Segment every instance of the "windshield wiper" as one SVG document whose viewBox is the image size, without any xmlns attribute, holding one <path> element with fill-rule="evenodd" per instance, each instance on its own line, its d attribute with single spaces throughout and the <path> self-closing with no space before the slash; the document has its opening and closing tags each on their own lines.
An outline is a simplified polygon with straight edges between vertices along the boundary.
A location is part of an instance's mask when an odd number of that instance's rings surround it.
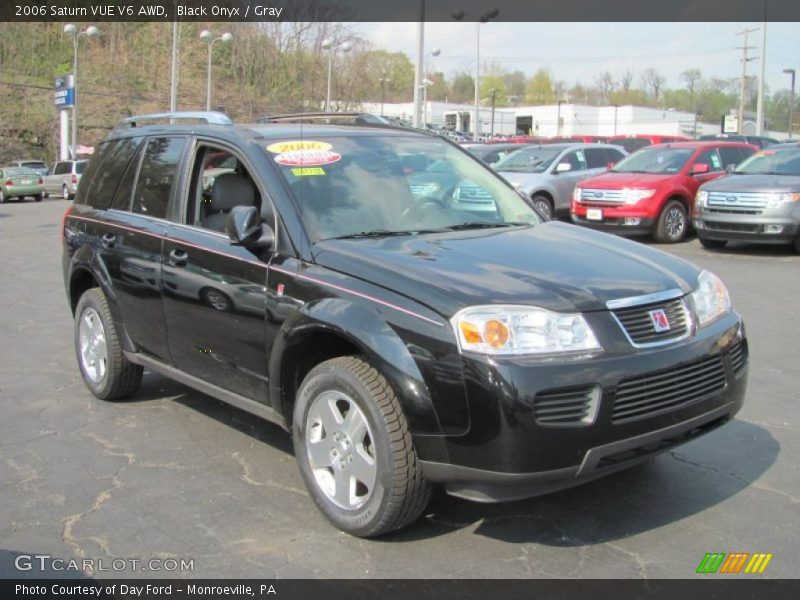
<svg viewBox="0 0 800 600">
<path fill-rule="evenodd" d="M 364 231 L 333 237 L 327 239 L 346 239 L 369 238 L 373 238 L 397 236 L 412 235 L 415 231 L 394 231 L 379 229 L 378 230 Z"/>
<path fill-rule="evenodd" d="M 453 230 L 482 229 L 483 228 L 499 228 L 519 226 L 528 226 L 533 224 L 531 223 L 522 221 L 514 222 L 497 222 L 475 221 L 458 224 L 448 227 L 448 229 Z"/>
</svg>

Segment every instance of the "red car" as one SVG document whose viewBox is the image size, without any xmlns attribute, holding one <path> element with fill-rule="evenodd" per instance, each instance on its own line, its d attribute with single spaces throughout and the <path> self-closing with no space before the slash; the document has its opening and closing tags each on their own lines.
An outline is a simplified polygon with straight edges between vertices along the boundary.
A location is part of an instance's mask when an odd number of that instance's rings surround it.
<svg viewBox="0 0 800 600">
<path fill-rule="evenodd" d="M 607 142 L 625 148 L 630 154 L 642 148 L 652 145 L 685 141 L 692 141 L 688 137 L 673 135 L 630 134 L 626 135 L 616 135 L 609 138 Z"/>
<path fill-rule="evenodd" d="M 570 212 L 573 222 L 593 228 L 621 234 L 652 234 L 657 242 L 672 243 L 682 240 L 686 235 L 697 189 L 701 184 L 725 174 L 729 165 L 736 165 L 759 149 L 755 146 L 738 142 L 680 142 L 646 147 L 625 158 L 604 174 L 579 182 L 574 189 Z"/>
<path fill-rule="evenodd" d="M 614 143 L 609 141 L 609 138 L 605 136 L 579 135 L 573 136 L 555 136 L 548 138 L 547 143 Z"/>
</svg>

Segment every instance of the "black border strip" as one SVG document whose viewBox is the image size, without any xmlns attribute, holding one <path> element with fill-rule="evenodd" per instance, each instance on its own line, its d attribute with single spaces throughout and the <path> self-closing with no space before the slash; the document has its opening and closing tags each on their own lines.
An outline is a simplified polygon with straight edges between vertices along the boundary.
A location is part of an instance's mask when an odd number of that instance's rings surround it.
<svg viewBox="0 0 800 600">
<path fill-rule="evenodd" d="M 26 22 L 67 21 L 101 22 L 106 21 L 152 21 L 161 22 L 179 20 L 189 22 L 272 21 L 391 22 L 426 21 L 453 22 L 453 12 L 464 11 L 464 20 L 474 21 L 487 11 L 496 8 L 500 13 L 491 20 L 498 22 L 663 22 L 721 22 L 800 21 L 800 2 L 796 0 L 432 0 L 407 0 L 402 3 L 387 0 L 82 0 L 1 0 L 0 5 L 0 21 Z M 257 7 L 280 9 L 280 15 L 258 12 Z M 101 14 L 100 7 L 115 9 Z"/>
</svg>

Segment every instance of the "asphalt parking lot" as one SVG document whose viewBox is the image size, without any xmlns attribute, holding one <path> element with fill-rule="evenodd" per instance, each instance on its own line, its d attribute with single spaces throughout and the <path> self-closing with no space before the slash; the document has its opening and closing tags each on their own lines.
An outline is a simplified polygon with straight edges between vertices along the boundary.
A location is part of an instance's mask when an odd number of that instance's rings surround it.
<svg viewBox="0 0 800 600">
<path fill-rule="evenodd" d="M 797 359 L 800 312 L 800 259 L 787 248 L 736 247 L 716 253 L 703 250 L 695 239 L 668 250 L 717 273 L 728 284 L 735 306 L 747 321 L 751 356 L 748 399 L 737 420 L 650 463 L 575 489 L 528 501 L 485 506 L 437 494 L 424 518 L 412 527 L 376 541 L 358 540 L 336 530 L 325 521 L 304 490 L 287 435 L 279 428 L 159 376 L 147 373 L 140 393 L 133 400 L 106 404 L 92 397 L 79 377 L 72 346 L 72 324 L 63 289 L 58 225 L 67 202 L 48 199 L 42 203 L 0 205 L 0 332 L 0 578 L 42 575 L 37 571 L 20 572 L 13 567 L 16 554 L 40 554 L 67 559 L 193 559 L 193 571 L 161 572 L 129 570 L 101 575 L 133 577 L 493 577 L 690 578 L 706 552 L 766 552 L 775 554 L 763 577 L 796 577 L 800 547 L 800 364 Z M 48 576 L 77 576 L 49 570 Z"/>
</svg>

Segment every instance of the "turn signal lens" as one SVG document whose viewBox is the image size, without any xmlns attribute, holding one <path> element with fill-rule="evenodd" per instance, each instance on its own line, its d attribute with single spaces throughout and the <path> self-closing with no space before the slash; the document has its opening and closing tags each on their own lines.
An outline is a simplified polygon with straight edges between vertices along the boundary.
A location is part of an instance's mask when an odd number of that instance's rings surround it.
<svg viewBox="0 0 800 600">
<path fill-rule="evenodd" d="M 508 327 L 503 323 L 497 320 L 488 320 L 484 327 L 484 332 L 485 342 L 490 346 L 498 349 L 504 347 L 508 341 L 509 335 Z"/>
<path fill-rule="evenodd" d="M 460 324 L 462 333 L 464 340 L 471 344 L 478 344 L 483 341 L 480 333 L 477 327 L 470 322 L 462 321 Z"/>
</svg>

